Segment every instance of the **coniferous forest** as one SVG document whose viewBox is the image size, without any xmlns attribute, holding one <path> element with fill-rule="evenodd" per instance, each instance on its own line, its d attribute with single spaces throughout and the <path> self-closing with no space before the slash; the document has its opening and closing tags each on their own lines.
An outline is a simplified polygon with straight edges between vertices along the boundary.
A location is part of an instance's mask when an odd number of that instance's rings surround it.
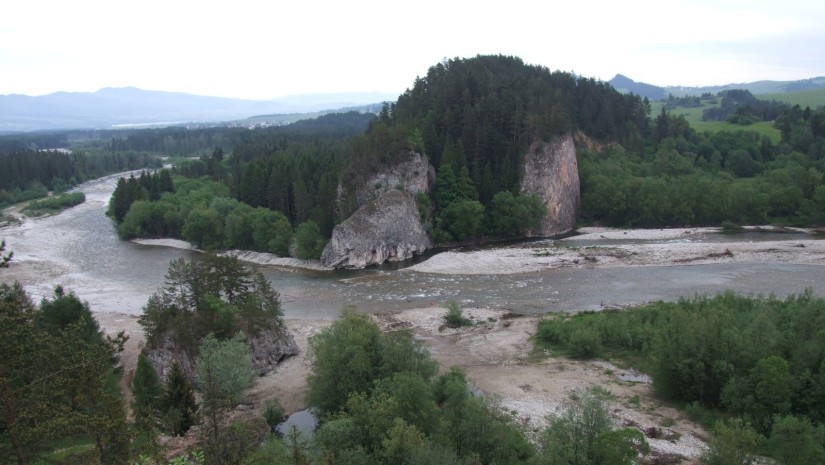
<svg viewBox="0 0 825 465">
<path fill-rule="evenodd" d="M 405 159 L 410 150 L 425 153 L 436 170 L 436 185 L 430 196 L 418 196 L 419 205 L 437 242 L 518 237 L 521 227 L 502 220 L 505 211 L 521 210 L 521 223 L 529 223 L 544 213 L 532 198 L 518 196 L 520 162 L 531 142 L 570 132 L 576 135 L 582 194 L 580 223 L 627 227 L 653 227 L 718 225 L 724 222 L 754 224 L 821 225 L 825 220 L 824 111 L 775 105 L 776 125 L 782 135 L 779 144 L 751 130 L 697 133 L 684 118 L 664 112 L 650 116 L 649 102 L 634 95 L 621 95 L 605 83 L 529 65 L 514 57 L 482 56 L 471 59 L 448 60 L 436 65 L 375 117 L 355 113 L 335 115 L 242 136 L 230 152 L 221 146 L 203 154 L 198 161 L 179 163 L 173 172 L 184 185 L 183 197 L 196 190 L 192 183 L 204 183 L 197 207 L 189 199 L 149 199 L 134 191 L 133 198 L 157 204 L 138 203 L 128 225 L 118 227 L 123 237 L 166 235 L 180 237 L 207 248 L 248 248 L 282 254 L 298 227 L 313 234 L 304 242 L 321 243 L 356 208 L 355 191 L 368 175 Z M 266 245 L 264 238 L 252 239 L 250 229 L 257 216 L 269 216 L 268 224 L 281 224 L 272 240 L 281 245 Z M 111 145 L 143 147 L 153 146 L 135 134 Z M 314 250 L 301 255 L 317 256 Z"/>
</svg>

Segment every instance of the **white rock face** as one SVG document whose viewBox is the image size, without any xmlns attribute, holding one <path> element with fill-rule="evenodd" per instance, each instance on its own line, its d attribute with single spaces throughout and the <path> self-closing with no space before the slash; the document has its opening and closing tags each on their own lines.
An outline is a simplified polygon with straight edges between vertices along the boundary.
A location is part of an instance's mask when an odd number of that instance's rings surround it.
<svg viewBox="0 0 825 465">
<path fill-rule="evenodd" d="M 321 260 L 323 265 L 336 268 L 363 268 L 367 266 L 380 264 L 386 261 L 398 261 L 406 259 L 423 252 L 433 245 L 421 221 L 415 199 L 412 193 L 398 190 L 390 190 L 360 208 L 346 220 L 335 227 L 331 239 L 322 253 Z"/>
<path fill-rule="evenodd" d="M 359 207 L 365 205 L 369 202 L 392 190 L 401 190 L 416 194 L 421 192 L 428 193 L 430 189 L 430 185 L 435 178 L 435 170 L 430 164 L 426 156 L 415 152 L 411 152 L 407 161 L 391 167 L 373 175 L 367 179 L 356 195 Z"/>
<path fill-rule="evenodd" d="M 524 162 L 520 189 L 522 194 L 535 194 L 542 200 L 548 211 L 547 215 L 536 230 L 529 232 L 533 236 L 554 236 L 571 231 L 577 218 L 580 202 L 580 186 L 578 174 L 577 160 L 573 138 L 571 133 L 558 138 L 551 143 L 537 142 L 532 144 Z"/>
</svg>

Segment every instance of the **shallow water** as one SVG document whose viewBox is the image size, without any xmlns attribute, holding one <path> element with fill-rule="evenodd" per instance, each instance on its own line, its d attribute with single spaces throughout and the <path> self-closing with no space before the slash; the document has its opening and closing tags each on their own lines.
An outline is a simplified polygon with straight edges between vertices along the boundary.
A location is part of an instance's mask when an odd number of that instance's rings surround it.
<svg viewBox="0 0 825 465">
<path fill-rule="evenodd" d="M 316 271 L 269 266 L 252 266 L 264 274 L 280 294 L 286 317 L 334 318 L 349 304 L 369 313 L 440 305 L 452 298 L 465 305 L 500 307 L 523 313 L 596 309 L 607 306 L 632 304 L 661 299 L 668 300 L 731 289 L 748 294 L 775 294 L 781 296 L 811 288 L 819 295 L 825 295 L 825 266 L 778 263 L 727 263 L 723 264 L 612 268 L 564 268 L 509 275 L 450 275 L 423 273 L 391 267 L 354 271 Z M 21 280 L 36 300 L 50 294 L 55 285 L 62 284 L 90 303 L 93 310 L 139 314 L 147 298 L 162 285 L 169 261 L 182 257 L 197 259 L 199 253 L 165 247 L 139 245 L 119 240 L 105 211 L 117 176 L 86 183 L 78 188 L 88 196 L 86 203 L 55 216 L 27 221 L 22 225 L 0 229 L 0 235 L 15 254 L 15 260 L 27 265 L 0 271 L 0 281 Z M 749 241 L 799 238 L 787 234 L 750 233 L 736 236 L 707 235 L 684 238 L 695 241 L 734 240 Z M 573 237 L 559 242 L 532 242 L 536 247 L 551 244 L 569 247 L 652 242 L 648 240 L 622 241 L 578 241 Z"/>
</svg>

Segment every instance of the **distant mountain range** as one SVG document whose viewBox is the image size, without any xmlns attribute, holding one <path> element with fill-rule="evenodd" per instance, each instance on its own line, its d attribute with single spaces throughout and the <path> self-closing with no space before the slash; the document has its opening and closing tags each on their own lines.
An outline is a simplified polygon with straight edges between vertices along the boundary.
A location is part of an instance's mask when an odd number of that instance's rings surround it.
<svg viewBox="0 0 825 465">
<path fill-rule="evenodd" d="M 343 93 L 288 96 L 269 100 L 248 100 L 201 96 L 183 93 L 144 90 L 132 87 L 120 88 L 105 88 L 92 93 L 84 92 L 73 93 L 61 92 L 35 97 L 20 95 L 0 95 L 0 132 L 87 128 L 107 128 L 131 125 L 151 125 L 233 121 L 259 115 L 307 113 L 361 106 L 386 101 L 395 101 L 399 95 L 384 93 Z"/>
<path fill-rule="evenodd" d="M 808 79 L 793 81 L 772 81 L 766 80 L 747 83 L 739 83 L 714 86 L 697 87 L 675 86 L 662 87 L 635 81 L 621 74 L 618 74 L 608 82 L 617 90 L 624 93 L 631 92 L 651 100 L 659 100 L 666 99 L 670 94 L 675 97 L 692 96 L 697 96 L 707 93 L 715 94 L 721 91 L 731 89 L 745 89 L 755 95 L 764 94 L 771 94 L 820 89 L 825 89 L 825 77 L 822 76 Z"/>
<path fill-rule="evenodd" d="M 0 133 L 43 130 L 90 128 L 98 129 L 127 126 L 158 125 L 238 121 L 249 118 L 253 121 L 291 121 L 291 119 L 261 117 L 267 115 L 312 114 L 331 110 L 348 109 L 397 100 L 397 94 L 372 92 L 295 95 L 266 100 L 249 100 L 201 96 L 183 93 L 144 90 L 132 87 L 119 88 L 106 88 L 93 92 L 60 92 L 36 97 L 21 95 L 0 95 Z M 668 86 L 662 87 L 635 81 L 618 73 L 608 83 L 621 92 L 631 92 L 654 101 L 665 99 L 670 95 L 677 97 L 713 93 L 728 89 L 746 89 L 756 95 L 816 89 L 825 89 L 825 76 L 796 81 L 760 81 L 748 83 L 701 87 Z"/>
</svg>

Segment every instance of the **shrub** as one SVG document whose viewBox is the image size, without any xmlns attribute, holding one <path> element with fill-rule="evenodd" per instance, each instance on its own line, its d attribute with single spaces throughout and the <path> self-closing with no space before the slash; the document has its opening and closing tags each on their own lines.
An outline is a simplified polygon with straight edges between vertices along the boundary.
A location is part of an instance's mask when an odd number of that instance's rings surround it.
<svg viewBox="0 0 825 465">
<path fill-rule="evenodd" d="M 448 311 L 444 318 L 447 323 L 447 325 L 454 328 L 471 325 L 471 322 L 463 316 L 463 312 L 458 303 L 454 300 L 450 300 L 447 304 Z"/>
<path fill-rule="evenodd" d="M 602 342 L 600 336 L 597 331 L 591 328 L 579 328 L 570 334 L 569 343 L 570 353 L 573 358 L 587 359 L 597 357 L 602 353 Z"/>
</svg>

